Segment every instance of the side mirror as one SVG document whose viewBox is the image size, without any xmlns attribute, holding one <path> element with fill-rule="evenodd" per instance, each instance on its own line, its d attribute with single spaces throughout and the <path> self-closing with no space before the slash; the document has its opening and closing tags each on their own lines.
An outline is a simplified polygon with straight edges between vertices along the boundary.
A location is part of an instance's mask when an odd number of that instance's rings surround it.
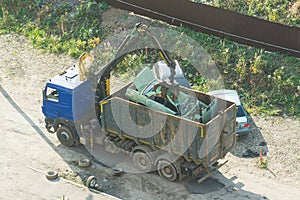
<svg viewBox="0 0 300 200">
<path fill-rule="evenodd" d="M 246 97 L 242 94 L 240 95 L 239 96 L 240 99 L 244 99 Z"/>
<path fill-rule="evenodd" d="M 46 88 L 42 89 L 43 102 L 44 101 L 48 101 L 46 97 Z"/>
</svg>

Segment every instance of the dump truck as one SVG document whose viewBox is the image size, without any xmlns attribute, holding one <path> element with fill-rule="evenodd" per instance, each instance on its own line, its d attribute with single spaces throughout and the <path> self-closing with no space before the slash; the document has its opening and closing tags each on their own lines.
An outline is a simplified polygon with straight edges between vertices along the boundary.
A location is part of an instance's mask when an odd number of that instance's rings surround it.
<svg viewBox="0 0 300 200">
<path fill-rule="evenodd" d="M 181 179 L 186 176 L 197 177 L 200 173 L 204 174 L 201 181 L 208 177 L 223 165 L 218 163 L 235 145 L 236 138 L 236 107 L 234 103 L 191 89 L 185 80 L 177 61 L 172 59 L 168 53 L 158 44 L 156 50 L 163 59 L 150 67 L 146 68 L 131 82 L 110 95 L 110 73 L 122 58 L 126 44 L 131 39 L 127 37 L 119 48 L 119 55 L 105 66 L 101 68 L 100 73 L 89 75 L 87 79 L 80 77 L 79 67 L 74 66 L 64 71 L 47 81 L 43 94 L 43 101 L 42 110 L 45 117 L 45 127 L 51 133 L 56 133 L 59 141 L 66 146 L 75 146 L 82 143 L 92 151 L 95 145 L 100 145 L 104 146 L 105 151 L 116 154 L 121 152 L 129 155 L 135 167 L 142 172 L 148 172 L 156 170 L 163 179 L 170 181 Z M 169 70 L 168 78 L 161 80 L 164 75 L 156 73 L 166 66 Z M 138 34 L 146 34 L 157 44 L 157 39 L 145 31 L 138 30 Z"/>
</svg>

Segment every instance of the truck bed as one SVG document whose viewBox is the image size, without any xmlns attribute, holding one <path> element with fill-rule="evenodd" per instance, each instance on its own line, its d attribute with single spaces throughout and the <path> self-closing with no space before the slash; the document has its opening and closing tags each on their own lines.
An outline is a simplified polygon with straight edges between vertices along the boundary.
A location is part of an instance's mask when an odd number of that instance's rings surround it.
<svg viewBox="0 0 300 200">
<path fill-rule="evenodd" d="M 134 141 L 138 144 L 143 144 L 148 145 L 154 149 L 160 149 L 172 154 L 181 156 L 188 162 L 192 162 L 198 165 L 202 164 L 206 168 L 216 163 L 218 159 L 223 158 L 229 150 L 235 146 L 235 119 L 236 113 L 235 104 L 218 98 L 217 111 L 207 123 L 202 123 L 152 109 L 136 103 L 132 102 L 125 98 L 123 92 L 119 92 L 118 95 L 114 95 L 100 102 L 101 123 L 103 131 L 117 135 L 121 138 L 126 138 Z M 194 93 L 198 100 L 210 104 L 215 98 L 200 92 L 188 89 L 181 88 L 182 91 Z"/>
</svg>

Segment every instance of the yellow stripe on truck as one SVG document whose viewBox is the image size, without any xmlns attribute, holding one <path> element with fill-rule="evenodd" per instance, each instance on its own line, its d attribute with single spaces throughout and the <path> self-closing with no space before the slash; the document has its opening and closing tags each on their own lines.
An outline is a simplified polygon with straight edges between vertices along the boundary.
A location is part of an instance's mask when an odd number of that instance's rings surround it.
<svg viewBox="0 0 300 200">
<path fill-rule="evenodd" d="M 106 101 L 102 102 L 100 104 L 100 112 L 103 113 L 103 105 L 109 103 Z"/>
<path fill-rule="evenodd" d="M 106 95 L 109 96 L 110 94 L 110 79 L 106 79 Z"/>
</svg>

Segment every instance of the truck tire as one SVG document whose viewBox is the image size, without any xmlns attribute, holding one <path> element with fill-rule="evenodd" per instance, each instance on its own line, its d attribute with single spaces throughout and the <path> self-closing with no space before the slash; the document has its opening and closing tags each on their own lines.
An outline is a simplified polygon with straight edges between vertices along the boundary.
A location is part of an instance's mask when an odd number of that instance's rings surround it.
<svg viewBox="0 0 300 200">
<path fill-rule="evenodd" d="M 138 169 L 143 172 L 150 172 L 152 169 L 152 162 L 150 158 L 146 153 L 139 151 L 138 151 L 134 153 L 132 157 L 133 163 L 137 169 Z"/>
<path fill-rule="evenodd" d="M 97 184 L 97 180 L 95 176 L 89 176 L 86 181 L 86 186 L 89 188 L 95 188 Z"/>
<path fill-rule="evenodd" d="M 162 178 L 166 180 L 171 182 L 176 181 L 177 177 L 178 179 L 178 174 L 176 169 L 174 165 L 170 162 L 166 160 L 161 160 L 157 162 L 159 163 L 158 164 L 157 169 L 160 176 Z"/>
<path fill-rule="evenodd" d="M 57 178 L 58 178 L 58 173 L 55 171 L 48 171 L 46 174 L 46 178 L 49 180 L 53 180 Z"/>
<path fill-rule="evenodd" d="M 78 166 L 83 168 L 88 167 L 91 165 L 91 161 L 89 159 L 85 158 L 81 159 L 78 161 Z"/>
<path fill-rule="evenodd" d="M 123 173 L 124 175 L 124 171 L 120 168 L 112 168 L 113 175 L 117 177 L 122 175 Z"/>
<path fill-rule="evenodd" d="M 57 137 L 61 144 L 65 146 L 70 147 L 74 146 L 75 142 L 73 133 L 65 126 L 62 126 L 57 129 Z"/>
</svg>

